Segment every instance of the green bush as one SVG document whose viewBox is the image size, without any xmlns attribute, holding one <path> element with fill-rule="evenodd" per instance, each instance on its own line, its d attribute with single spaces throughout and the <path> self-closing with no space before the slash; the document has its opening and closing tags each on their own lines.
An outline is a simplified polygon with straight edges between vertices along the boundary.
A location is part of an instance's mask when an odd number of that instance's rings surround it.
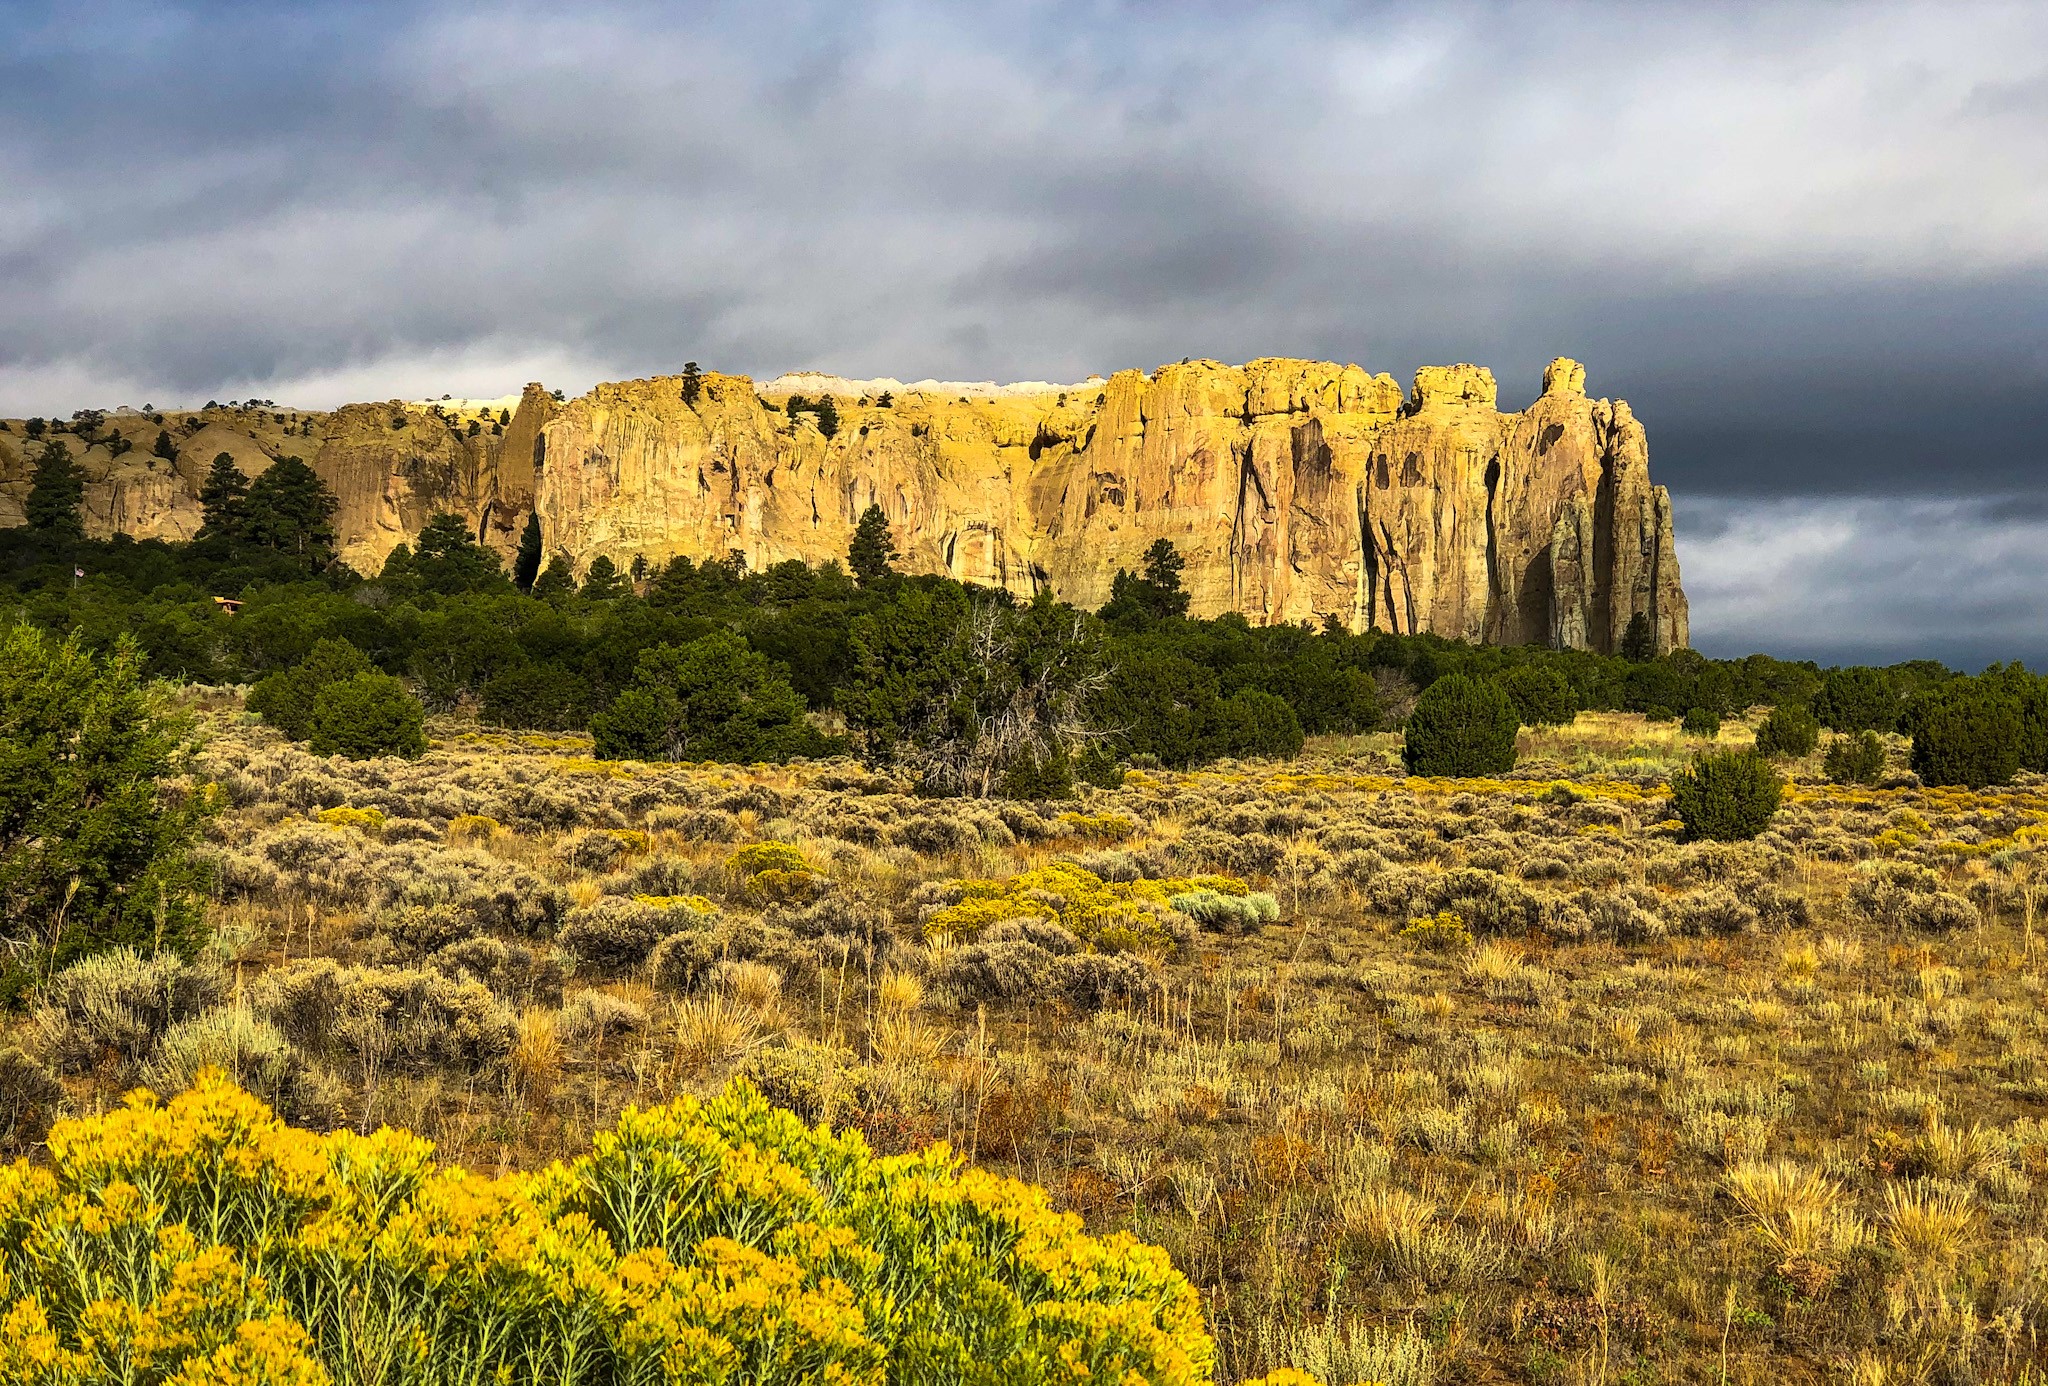
<svg viewBox="0 0 2048 1386">
<path fill-rule="evenodd" d="M 314 699 L 309 737 L 310 749 L 318 755 L 341 755 L 354 760 L 390 755 L 416 760 L 427 750 L 423 707 L 398 678 L 380 673 L 365 673 L 325 686 Z"/>
<path fill-rule="evenodd" d="M 0 637 L 0 936 L 15 941 L 0 975 L 0 1003 L 17 1001 L 23 987 L 61 962 L 123 943 L 190 954 L 205 937 L 198 894 L 207 874 L 191 852 L 212 800 L 174 785 L 185 766 L 188 724 L 141 675 L 141 652 L 124 639 L 105 660 L 94 656 L 74 637 L 60 641 L 30 627 L 15 627 Z"/>
<path fill-rule="evenodd" d="M 1709 708 L 1695 707 L 1688 710 L 1681 724 L 1681 733 L 1692 737 L 1711 740 L 1719 736 L 1721 722 L 1720 717 Z"/>
<path fill-rule="evenodd" d="M 1170 901 L 1172 908 L 1191 917 L 1206 928 L 1226 933 L 1249 934 L 1278 918 L 1278 906 L 1273 896 L 1264 892 L 1241 895 L 1228 895 L 1209 888 L 1202 888 L 1173 896 Z"/>
<path fill-rule="evenodd" d="M 1502 683 L 1519 716 L 1521 724 L 1526 726 L 1565 725 L 1572 722 L 1580 709 L 1577 698 L 1569 682 L 1555 669 L 1543 665 L 1527 664 L 1509 671 Z"/>
<path fill-rule="evenodd" d="M 324 638 L 318 641 L 307 656 L 293 667 L 265 677 L 252 688 L 245 706 L 295 741 L 308 740 L 312 734 L 314 702 L 328 685 L 375 671 L 365 654 L 344 638 Z"/>
<path fill-rule="evenodd" d="M 1926 786 L 1962 786 L 1973 789 L 2008 783 L 2021 765 L 2021 718 L 2017 703 L 1997 690 L 1979 685 L 1963 685 L 1936 695 L 1914 711 L 1910 765 Z"/>
<path fill-rule="evenodd" d="M 1218 702 L 1213 725 L 1217 754 L 1239 758 L 1258 757 L 1286 759 L 1298 754 L 1304 743 L 1304 734 L 1293 710 L 1283 699 L 1259 689 L 1246 689 Z"/>
<path fill-rule="evenodd" d="M 1767 758 L 1750 749 L 1698 755 L 1690 768 L 1673 777 L 1670 788 L 1673 812 L 1683 825 L 1687 840 L 1743 841 L 1757 837 L 1767 827 L 1780 804 L 1783 783 Z"/>
<path fill-rule="evenodd" d="M 1773 709 L 1758 728 L 1755 741 L 1757 752 L 1767 756 L 1801 757 L 1811 753 L 1817 745 L 1820 731 L 1819 723 L 1808 709 L 1796 704 L 1786 704 Z"/>
<path fill-rule="evenodd" d="M 1059 800 L 1072 797 L 1074 788 L 1073 764 L 1062 748 L 1055 746 L 1043 755 L 1021 754 L 1004 765 L 996 780 L 994 794 L 1000 798 L 1023 801 Z"/>
<path fill-rule="evenodd" d="M 586 702 L 591 688 L 579 670 L 552 664 L 525 664 L 496 674 L 484 685 L 479 716 L 481 721 L 501 726 L 552 731 L 580 728 L 587 720 Z"/>
<path fill-rule="evenodd" d="M 1896 728 L 1899 718 L 1900 702 L 1897 690 L 1883 671 L 1865 666 L 1829 670 L 1813 699 L 1812 710 L 1818 721 L 1830 730 L 1845 732 L 1869 730 L 1887 732 Z"/>
<path fill-rule="evenodd" d="M 679 647 L 662 643 L 641 653 L 631 686 L 590 722 L 597 755 L 603 759 L 680 760 L 750 763 L 824 754 L 831 745 L 805 718 L 803 701 L 790 685 L 783 667 L 754 651 L 732 632 L 719 631 Z"/>
<path fill-rule="evenodd" d="M 1887 760 L 1885 745 L 1875 732 L 1865 731 L 1852 736 L 1840 736 L 1832 739 L 1823 760 L 1823 771 L 1832 782 L 1839 784 L 1875 784 L 1884 776 Z"/>
<path fill-rule="evenodd" d="M 1453 674 L 1437 679 L 1419 698 L 1406 726 L 1403 755 L 1409 773 L 1418 775 L 1464 777 L 1495 775 L 1514 768 L 1519 718 L 1506 692 L 1496 683 Z"/>
</svg>

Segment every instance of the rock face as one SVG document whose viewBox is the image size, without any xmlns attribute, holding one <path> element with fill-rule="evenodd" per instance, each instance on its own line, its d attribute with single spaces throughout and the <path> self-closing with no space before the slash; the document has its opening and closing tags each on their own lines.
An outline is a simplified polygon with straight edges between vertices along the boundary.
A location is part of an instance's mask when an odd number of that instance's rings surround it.
<svg viewBox="0 0 2048 1386">
<path fill-rule="evenodd" d="M 1646 435 L 1626 403 L 1587 397 L 1583 367 L 1561 357 L 1545 371 L 1541 396 L 1524 411 L 1501 413 L 1491 372 L 1468 364 L 1422 368 L 1406 396 L 1390 376 L 1325 362 L 1266 358 L 1239 367 L 1198 360 L 1071 385 L 971 386 L 790 376 L 759 387 L 743 376 L 705 375 L 695 403 L 685 403 L 681 376 L 608 384 L 564 403 L 536 384 L 513 401 L 351 405 L 329 414 L 219 409 L 165 420 L 179 448 L 175 462 L 148 455 L 158 424 L 129 415 L 107 421 L 136 445 L 121 457 L 87 451 L 89 525 L 96 532 L 187 537 L 198 524 L 197 485 L 215 453 L 226 450 L 252 475 L 289 452 L 305 456 L 338 494 L 344 558 L 367 572 L 441 509 L 463 515 L 481 540 L 509 554 L 529 511 L 538 511 L 548 547 L 575 560 L 739 556 L 750 566 L 843 558 L 855 521 L 870 502 L 883 506 L 908 567 L 1027 594 L 1047 585 L 1078 605 L 1099 606 L 1119 568 L 1138 569 L 1144 549 L 1163 536 L 1180 548 L 1195 613 L 1242 612 L 1254 622 L 1302 621 L 1611 652 L 1637 612 L 1649 618 L 1661 649 L 1685 645 L 1688 631 L 1666 491 L 1649 483 Z M 18 523 L 33 450 L 18 426 L 0 437 L 0 523 Z M 787 411 L 793 394 L 834 396 L 840 426 L 828 438 L 815 411 Z"/>
</svg>

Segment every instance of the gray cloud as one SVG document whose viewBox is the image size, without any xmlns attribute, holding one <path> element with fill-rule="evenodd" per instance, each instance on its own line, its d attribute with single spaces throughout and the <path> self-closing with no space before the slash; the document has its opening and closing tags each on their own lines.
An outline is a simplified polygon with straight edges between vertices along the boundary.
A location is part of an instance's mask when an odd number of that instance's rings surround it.
<svg viewBox="0 0 2048 1386">
<path fill-rule="evenodd" d="M 1509 401 L 1527 398 L 1551 354 L 1581 356 L 1597 392 L 1629 396 L 1650 426 L 1656 472 L 1683 498 L 2048 495 L 2048 144 L 2038 137 L 2048 77 L 2048 10 L 2021 4 L 1720 5 L 1390 4 L 654 4 L 615 0 L 565 9 L 516 4 L 20 4 L 0 73 L 0 413 L 259 394 L 302 403 L 447 392 L 498 394 L 534 377 L 569 388 L 699 361 L 759 375 L 807 365 L 853 375 L 1061 378 L 1194 356 L 1334 356 L 1405 375 L 1422 362 L 1491 363 Z"/>
<path fill-rule="evenodd" d="M 2048 669 L 2048 604 L 2041 601 L 2040 558 L 2048 549 L 2048 507 L 2031 497 L 1994 500 L 1919 499 L 1819 501 L 1787 498 L 1679 501 L 1677 516 L 1686 589 L 1694 610 L 1693 642 L 1706 653 L 1728 657 L 1763 649 L 1786 658 L 1813 658 L 1825 664 L 1936 658 L 1973 672 L 1994 661 L 2023 659 L 2036 669 Z"/>
</svg>

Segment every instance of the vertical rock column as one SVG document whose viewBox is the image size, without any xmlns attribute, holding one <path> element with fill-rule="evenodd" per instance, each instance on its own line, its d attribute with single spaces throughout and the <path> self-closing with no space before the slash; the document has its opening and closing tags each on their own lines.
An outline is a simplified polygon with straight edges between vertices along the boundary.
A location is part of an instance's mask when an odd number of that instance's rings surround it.
<svg viewBox="0 0 2048 1386">
<path fill-rule="evenodd" d="M 1616 401 L 1604 411 L 1607 474 L 1602 489 L 1611 534 L 1607 591 L 1607 627 L 1602 652 L 1616 652 L 1633 617 L 1640 613 L 1649 619 L 1659 652 L 1684 646 L 1690 635 L 1687 609 L 1679 580 L 1668 491 L 1649 483 L 1645 433 L 1625 401 Z"/>
<path fill-rule="evenodd" d="M 1549 555 L 1553 585 L 1549 635 L 1552 646 L 1561 649 L 1590 650 L 1594 618 L 1593 587 L 1593 513 L 1584 494 L 1573 496 L 1561 509 L 1552 528 Z"/>
</svg>

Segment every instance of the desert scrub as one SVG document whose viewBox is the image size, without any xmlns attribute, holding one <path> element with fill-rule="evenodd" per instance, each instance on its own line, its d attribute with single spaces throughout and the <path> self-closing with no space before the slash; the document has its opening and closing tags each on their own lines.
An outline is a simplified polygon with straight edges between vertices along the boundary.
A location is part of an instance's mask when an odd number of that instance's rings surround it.
<svg viewBox="0 0 2048 1386">
<path fill-rule="evenodd" d="M 683 931 L 701 928 L 716 912 L 700 897 L 667 897 L 641 896 L 630 899 L 603 897 L 591 905 L 570 910 L 558 936 L 559 943 L 586 964 L 601 972 L 617 972 L 640 966 L 663 939 Z"/>
<path fill-rule="evenodd" d="M 1129 837 L 1136 830 L 1131 818 L 1115 813 L 1089 814 L 1067 811 L 1059 814 L 1056 820 L 1062 832 L 1071 836 L 1101 843 L 1117 842 Z"/>
<path fill-rule="evenodd" d="M 482 983 L 458 981 L 437 971 L 343 966 L 326 957 L 280 967 L 262 976 L 251 990 L 252 1009 L 303 1053 L 345 1061 L 368 1086 L 385 1072 L 421 1074 L 435 1067 L 484 1068 L 504 1057 L 512 1048 L 517 1027 L 511 1015 Z"/>
<path fill-rule="evenodd" d="M 1430 916 L 1414 918 L 1401 932 L 1402 938 L 1425 951 L 1440 952 L 1465 952 L 1473 946 L 1473 937 L 1460 916 L 1447 909 Z"/>
<path fill-rule="evenodd" d="M 1272 895 L 1262 892 L 1231 894 L 1205 887 L 1172 896 L 1169 902 L 1173 909 L 1192 918 L 1204 927 L 1224 933 L 1249 933 L 1279 918 L 1279 908 Z"/>
<path fill-rule="evenodd" d="M 462 1363 L 475 1380 L 544 1379 L 565 1386 L 666 1381 L 1066 1383 L 1083 1363 L 1092 1378 L 1145 1386 L 1193 1386 L 1210 1381 L 1215 1357 L 1195 1291 L 1161 1251 L 1121 1233 L 1093 1239 L 1034 1188 L 963 1166 L 946 1148 L 876 1159 L 860 1136 L 811 1128 L 740 1083 L 714 1101 L 626 1111 L 584 1154 L 543 1174 L 487 1177 L 434 1163 L 431 1144 L 398 1130 L 319 1137 L 294 1129 L 215 1074 L 166 1104 L 143 1092 L 107 1115 L 61 1124 L 49 1134 L 50 1167 L 0 1170 L 0 1263 L 7 1295 L 0 1367 L 26 1386 L 133 1379 L 138 1365 L 150 1381 L 313 1383 L 364 1380 L 367 1362 L 383 1364 L 378 1379 L 439 1380 L 448 1363 Z"/>
<path fill-rule="evenodd" d="M 795 847 L 779 842 L 764 842 L 743 846 L 727 856 L 723 865 L 739 891 L 746 899 L 769 904 L 786 903 L 813 898 L 827 886 L 809 860 Z"/>
<path fill-rule="evenodd" d="M 382 832 L 388 820 L 386 814 L 379 808 L 360 808 L 344 805 L 339 805 L 318 811 L 316 819 L 329 827 L 354 829 L 368 835 L 375 835 Z"/>
<path fill-rule="evenodd" d="M 1003 880 L 962 880 L 951 885 L 957 900 L 935 909 L 922 921 L 926 938 L 934 942 L 970 941 L 988 926 L 1008 920 L 1037 918 L 1056 922 L 1071 934 L 1106 951 L 1170 950 L 1177 942 L 1168 919 L 1174 898 L 1204 891 L 1221 896 L 1245 897 L 1251 894 L 1244 882 L 1230 877 L 1212 876 L 1108 882 L 1075 864 L 1061 861 Z"/>
<path fill-rule="evenodd" d="M 63 1073 L 81 1073 L 107 1068 L 123 1081 L 131 1081 L 171 1027 L 199 1015 L 224 997 L 227 981 L 218 968 L 203 963 L 189 964 L 168 953 L 146 958 L 124 947 L 80 961 L 56 975 L 45 989 L 43 1003 L 32 1018 L 39 1050 Z"/>
<path fill-rule="evenodd" d="M 726 869 L 737 879 L 746 880 L 769 870 L 792 872 L 812 870 L 811 865 L 799 849 L 786 843 L 774 842 L 762 842 L 739 847 L 725 858 Z"/>
</svg>

